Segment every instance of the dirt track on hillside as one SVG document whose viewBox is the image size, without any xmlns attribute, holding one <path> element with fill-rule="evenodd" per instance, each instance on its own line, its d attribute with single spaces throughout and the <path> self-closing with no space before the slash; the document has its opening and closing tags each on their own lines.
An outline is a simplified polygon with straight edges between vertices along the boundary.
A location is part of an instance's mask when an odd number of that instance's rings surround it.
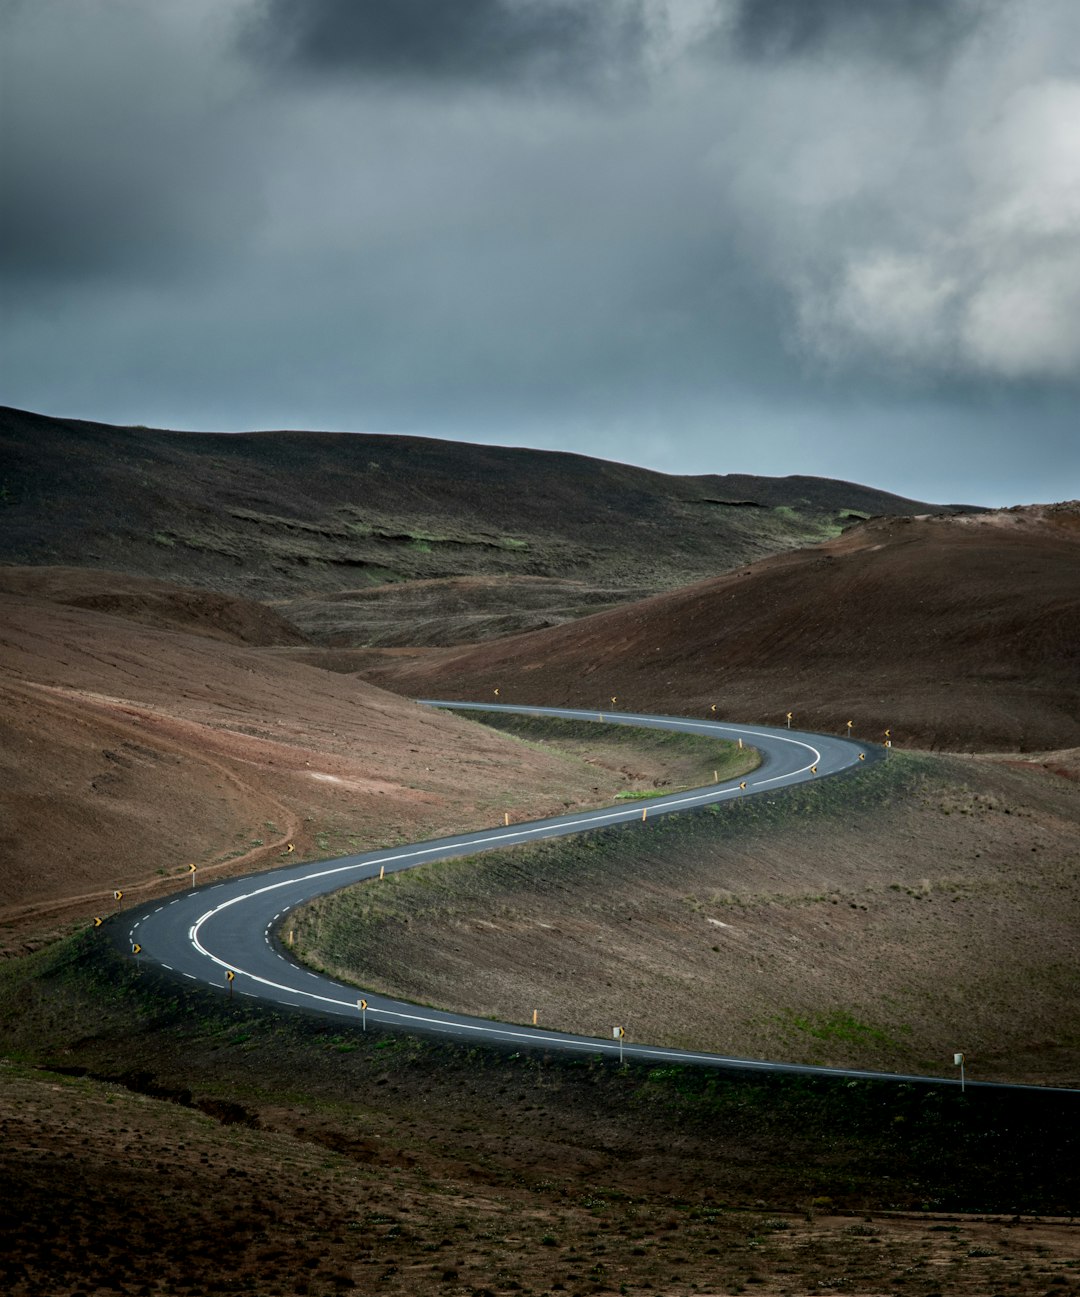
<svg viewBox="0 0 1080 1297">
<path fill-rule="evenodd" d="M 0 805 L 2 809 L 0 926 L 57 924 L 111 907 L 113 888 L 125 891 L 125 901 L 186 885 L 188 862 L 199 865 L 199 878 L 271 865 L 293 844 L 296 858 L 326 856 L 491 823 L 509 807 L 520 817 L 553 813 L 613 794 L 626 780 L 616 773 L 573 763 L 508 740 L 465 719 L 432 712 L 372 686 L 221 639 L 149 627 L 103 612 L 0 593 Z"/>
</svg>

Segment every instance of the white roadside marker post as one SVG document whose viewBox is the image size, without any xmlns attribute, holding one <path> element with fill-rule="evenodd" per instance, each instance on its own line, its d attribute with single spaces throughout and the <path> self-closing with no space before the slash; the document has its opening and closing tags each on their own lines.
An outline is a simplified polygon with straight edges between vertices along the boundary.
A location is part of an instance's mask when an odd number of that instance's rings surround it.
<svg viewBox="0 0 1080 1297">
<path fill-rule="evenodd" d="M 618 1040 L 619 1046 L 619 1054 L 620 1066 L 624 1066 L 624 1037 L 625 1033 L 622 1026 L 615 1026 L 613 1029 L 613 1037 Z"/>
<path fill-rule="evenodd" d="M 965 1054 L 962 1052 L 955 1052 L 953 1056 L 953 1060 L 954 1066 L 960 1067 L 961 1087 L 961 1092 L 965 1094 Z"/>
</svg>

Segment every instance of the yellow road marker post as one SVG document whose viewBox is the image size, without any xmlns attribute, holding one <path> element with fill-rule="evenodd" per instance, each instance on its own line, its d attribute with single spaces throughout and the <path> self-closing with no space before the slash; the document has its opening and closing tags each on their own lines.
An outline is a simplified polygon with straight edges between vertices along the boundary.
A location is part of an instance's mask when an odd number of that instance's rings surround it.
<svg viewBox="0 0 1080 1297">
<path fill-rule="evenodd" d="M 366 998 L 362 998 L 357 1001 L 357 1005 L 361 1013 L 362 1019 L 362 1030 L 366 1033 L 366 1013 L 368 1005 Z"/>
<path fill-rule="evenodd" d="M 817 765 L 810 766 L 810 773 L 816 774 L 818 769 Z"/>
<path fill-rule="evenodd" d="M 113 891 L 113 897 L 116 903 L 117 912 L 119 912 L 123 895 L 123 891 L 118 889 Z"/>
<path fill-rule="evenodd" d="M 95 916 L 93 923 L 94 928 L 98 928 L 102 926 L 103 922 L 102 918 L 99 916 Z"/>
<path fill-rule="evenodd" d="M 613 1029 L 613 1036 L 619 1043 L 619 1056 L 620 1066 L 624 1065 L 624 1039 L 625 1033 L 622 1026 L 615 1026 Z"/>
<path fill-rule="evenodd" d="M 186 867 L 191 877 L 191 885 L 193 891 L 195 887 L 195 881 L 197 869 L 197 865 L 195 863 L 191 863 Z"/>
<path fill-rule="evenodd" d="M 380 865 L 380 869 L 379 876 L 380 881 L 384 879 L 385 875 L 385 865 Z"/>
<path fill-rule="evenodd" d="M 793 713 L 789 710 L 786 714 L 786 727 L 790 730 L 793 717 Z"/>
<path fill-rule="evenodd" d="M 741 781 L 739 785 L 740 790 L 744 790 L 748 787 L 746 781 Z"/>
<path fill-rule="evenodd" d="M 235 974 L 231 969 L 227 971 L 226 975 L 230 998 L 233 996 L 233 983 L 235 979 Z"/>
<path fill-rule="evenodd" d="M 508 827 L 510 822 L 509 812 L 504 812 L 504 826 Z"/>
<path fill-rule="evenodd" d="M 534 1009 L 532 1017 L 532 1024 L 534 1027 L 538 1025 L 538 1009 Z"/>
<path fill-rule="evenodd" d="M 645 822 L 647 815 L 647 808 L 643 807 L 642 812 L 642 821 Z"/>
</svg>

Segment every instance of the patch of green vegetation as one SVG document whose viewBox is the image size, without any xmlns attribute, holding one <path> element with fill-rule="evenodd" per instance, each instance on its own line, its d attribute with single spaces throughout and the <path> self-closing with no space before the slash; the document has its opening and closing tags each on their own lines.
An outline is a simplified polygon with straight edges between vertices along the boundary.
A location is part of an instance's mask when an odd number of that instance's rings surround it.
<svg viewBox="0 0 1080 1297">
<path fill-rule="evenodd" d="M 529 542 L 523 539 L 512 537 L 500 537 L 498 543 L 501 548 L 514 551 L 523 551 L 529 549 Z"/>
<path fill-rule="evenodd" d="M 420 553 L 432 553 L 432 546 L 430 542 L 424 539 L 415 536 L 409 543 L 409 548 Z"/>
<path fill-rule="evenodd" d="M 556 748 L 561 744 L 602 744 L 606 747 L 621 746 L 641 752 L 656 753 L 671 757 L 686 756 L 698 758 L 711 777 L 713 770 L 719 770 L 722 777 L 734 777 L 736 765 L 742 774 L 756 767 L 760 761 L 750 749 L 739 749 L 737 744 L 701 735 L 586 719 L 575 719 L 491 711 L 453 712 L 457 718 L 484 725 L 527 742 Z"/>
<path fill-rule="evenodd" d="M 175 539 L 167 534 L 159 531 L 154 533 L 152 539 L 159 546 L 171 548 L 175 546 Z"/>
<path fill-rule="evenodd" d="M 618 791 L 615 795 L 615 801 L 633 801 L 664 797 L 671 794 L 675 790 L 668 788 L 662 789 L 628 790 Z"/>
<path fill-rule="evenodd" d="M 790 1011 L 777 1017 L 778 1022 L 823 1041 L 837 1041 L 853 1044 L 871 1043 L 896 1048 L 898 1043 L 885 1030 L 860 1021 L 847 1010 L 837 1009 L 827 1013 L 821 1013 L 809 1016 L 800 1016 Z"/>
<path fill-rule="evenodd" d="M 176 540 L 186 547 L 195 551 L 217 554 L 239 560 L 244 558 L 246 550 L 232 538 L 205 533 L 176 534 Z"/>
</svg>

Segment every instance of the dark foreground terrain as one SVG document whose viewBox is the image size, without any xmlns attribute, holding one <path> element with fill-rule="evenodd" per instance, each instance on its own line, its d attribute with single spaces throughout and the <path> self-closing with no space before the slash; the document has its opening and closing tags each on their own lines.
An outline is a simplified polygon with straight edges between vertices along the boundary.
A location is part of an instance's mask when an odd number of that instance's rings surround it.
<svg viewBox="0 0 1080 1297">
<path fill-rule="evenodd" d="M 3 968 L 0 1167 L 6 1190 L 0 1238 L 0 1285 L 15 1297 L 77 1294 L 332 1293 L 755 1293 L 1068 1294 L 1080 1290 L 1077 1096 L 751 1077 L 474 1050 L 259 1011 L 140 974 L 99 935 L 87 935 Z"/>
</svg>

